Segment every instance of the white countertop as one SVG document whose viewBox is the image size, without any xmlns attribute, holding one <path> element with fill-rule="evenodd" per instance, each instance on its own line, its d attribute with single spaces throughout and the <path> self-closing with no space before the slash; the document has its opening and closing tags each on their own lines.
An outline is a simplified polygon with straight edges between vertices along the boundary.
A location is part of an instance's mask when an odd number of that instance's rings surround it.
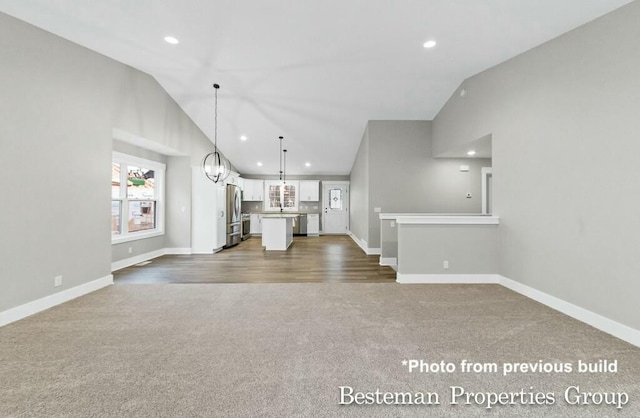
<svg viewBox="0 0 640 418">
<path fill-rule="evenodd" d="M 298 217 L 301 215 L 299 214 L 290 214 L 282 213 L 284 214 L 277 213 L 279 214 L 262 214 L 261 217 L 264 218 L 293 218 Z"/>
</svg>

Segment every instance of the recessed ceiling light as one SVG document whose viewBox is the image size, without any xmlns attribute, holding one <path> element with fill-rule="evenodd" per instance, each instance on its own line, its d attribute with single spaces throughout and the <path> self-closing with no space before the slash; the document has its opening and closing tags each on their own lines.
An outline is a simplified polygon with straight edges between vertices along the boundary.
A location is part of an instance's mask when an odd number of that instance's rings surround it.
<svg viewBox="0 0 640 418">
<path fill-rule="evenodd" d="M 472 156 L 476 154 L 476 151 L 475 150 L 471 150 L 467 152 L 468 157 L 469 156 Z"/>
<path fill-rule="evenodd" d="M 167 43 L 172 44 L 174 45 L 179 43 L 179 40 L 177 38 L 170 36 L 166 36 L 164 39 Z"/>
<path fill-rule="evenodd" d="M 247 136 L 243 135 L 241 137 L 240 135 L 240 139 L 243 141 L 246 141 L 248 139 Z"/>
<path fill-rule="evenodd" d="M 311 165 L 311 163 L 310 162 L 306 162 L 305 165 L 306 167 L 310 167 Z"/>
<path fill-rule="evenodd" d="M 435 46 L 436 45 L 436 41 L 432 40 L 426 41 L 423 45 L 424 48 L 431 48 Z"/>
<path fill-rule="evenodd" d="M 261 166 L 264 164 L 261 162 L 257 162 L 257 166 Z"/>
</svg>

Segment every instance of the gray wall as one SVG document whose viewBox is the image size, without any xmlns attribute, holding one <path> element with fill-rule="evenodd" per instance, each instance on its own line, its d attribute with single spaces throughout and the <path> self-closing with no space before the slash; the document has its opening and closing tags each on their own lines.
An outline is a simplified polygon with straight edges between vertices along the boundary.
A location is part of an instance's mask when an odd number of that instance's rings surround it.
<svg viewBox="0 0 640 418">
<path fill-rule="evenodd" d="M 499 262 L 498 251 L 498 225 L 411 225 L 398 225 L 398 273 L 403 274 L 497 274 Z M 449 261 L 449 268 L 444 270 L 443 261 Z"/>
<path fill-rule="evenodd" d="M 350 218 L 349 223 L 351 232 L 360 239 L 368 242 L 369 238 L 369 214 L 370 210 L 369 205 L 369 140 L 368 127 L 366 127 L 351 171 L 350 176 Z"/>
<path fill-rule="evenodd" d="M 434 141 L 436 150 L 443 151 L 489 133 L 493 134 L 494 213 L 501 217 L 500 234 L 501 274 L 509 278 L 634 328 L 640 329 L 637 296 L 640 292 L 640 258 L 638 254 L 640 230 L 640 199 L 637 170 L 640 151 L 640 88 L 638 40 L 640 36 L 640 2 L 637 1 L 515 58 L 466 80 L 462 85 L 468 91 L 464 99 L 455 93 L 434 120 Z"/>
<path fill-rule="evenodd" d="M 192 173 L 191 162 L 189 157 L 176 156 L 167 157 L 166 188 L 167 187 L 165 209 L 166 213 L 165 224 L 165 247 L 176 249 L 191 249 L 191 207 Z"/>
<path fill-rule="evenodd" d="M 0 53 L 2 57 L 0 85 L 0 192 L 4 198 L 15 197 L 0 208 L 0 260 L 0 311 L 5 310 L 90 281 L 107 276 L 111 273 L 110 188 L 112 140 L 112 129 L 117 128 L 153 141 L 188 157 L 194 165 L 212 148 L 210 142 L 152 77 L 6 15 L 0 12 Z M 63 286 L 54 288 L 53 281 L 55 275 L 63 275 Z"/>
<path fill-rule="evenodd" d="M 359 196 L 363 187 L 368 187 L 367 224 L 368 248 L 380 248 L 380 221 L 373 209 L 378 208 L 385 213 L 481 213 L 481 167 L 491 167 L 491 159 L 437 159 L 432 157 L 431 140 L 431 121 L 369 121 L 367 128 L 368 136 L 368 173 L 366 181 L 362 180 L 362 165 L 357 158 L 363 158 L 364 152 L 359 152 L 351 175 L 352 211 L 357 200 L 353 195 Z M 460 172 L 460 165 L 469 165 L 470 172 Z M 472 198 L 466 198 L 466 192 L 472 192 Z M 351 228 L 355 235 L 362 239 L 353 229 L 353 222 Z M 359 221 L 352 212 L 352 220 Z M 353 181 L 354 174 L 357 181 Z"/>
</svg>

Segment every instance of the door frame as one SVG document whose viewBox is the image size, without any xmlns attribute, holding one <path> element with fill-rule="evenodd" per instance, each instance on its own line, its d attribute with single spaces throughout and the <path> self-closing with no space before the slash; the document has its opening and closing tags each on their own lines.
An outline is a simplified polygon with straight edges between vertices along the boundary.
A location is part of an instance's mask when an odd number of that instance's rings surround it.
<svg viewBox="0 0 640 418">
<path fill-rule="evenodd" d="M 490 215 L 488 210 L 489 206 L 489 199 L 493 200 L 493 193 L 489 194 L 488 191 L 489 178 L 492 177 L 492 167 L 481 167 L 482 197 L 482 215 Z M 490 206 L 493 207 L 493 205 Z"/>
<path fill-rule="evenodd" d="M 326 221 L 325 217 L 326 213 L 324 208 L 325 204 L 324 200 L 325 198 L 325 189 L 326 185 L 339 185 L 346 186 L 347 198 L 345 201 L 347 205 L 347 228 L 344 234 L 348 233 L 350 225 L 350 181 L 341 180 L 339 181 L 322 181 L 322 197 L 321 201 L 322 219 L 322 228 L 319 234 L 325 234 L 324 229 L 325 229 Z"/>
</svg>

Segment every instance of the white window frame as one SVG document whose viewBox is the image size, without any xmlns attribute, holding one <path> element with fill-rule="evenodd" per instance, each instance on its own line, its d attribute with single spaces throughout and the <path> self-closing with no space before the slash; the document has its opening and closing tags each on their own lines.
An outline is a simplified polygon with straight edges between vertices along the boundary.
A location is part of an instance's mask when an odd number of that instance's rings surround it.
<svg viewBox="0 0 640 418">
<path fill-rule="evenodd" d="M 283 182 L 278 180 L 265 180 L 264 185 L 264 210 L 272 212 L 279 212 L 281 208 L 277 207 L 269 207 L 270 203 L 269 194 L 270 186 L 275 185 L 283 185 Z M 300 193 L 299 181 L 295 180 L 287 180 L 286 185 L 295 187 L 295 207 L 283 208 L 282 209 L 283 212 L 297 212 L 299 207 L 299 191 Z M 284 201 L 284 190 L 282 187 L 280 190 L 280 197 L 281 201 Z"/>
<path fill-rule="evenodd" d="M 112 163 L 117 163 L 121 165 L 120 175 L 121 199 L 115 199 L 112 197 L 111 201 L 118 200 L 122 201 L 121 208 L 121 220 L 120 224 L 121 230 L 121 234 L 112 234 L 111 243 L 115 244 L 150 238 L 164 235 L 165 219 L 165 186 L 166 164 L 114 151 L 112 154 Z M 126 190 L 127 184 L 126 177 L 129 170 L 121 168 L 124 166 L 135 166 L 154 170 L 155 196 L 156 208 L 155 206 L 156 225 L 155 229 L 130 233 L 128 230 L 128 217 L 129 209 L 128 205 L 129 201 Z"/>
</svg>

